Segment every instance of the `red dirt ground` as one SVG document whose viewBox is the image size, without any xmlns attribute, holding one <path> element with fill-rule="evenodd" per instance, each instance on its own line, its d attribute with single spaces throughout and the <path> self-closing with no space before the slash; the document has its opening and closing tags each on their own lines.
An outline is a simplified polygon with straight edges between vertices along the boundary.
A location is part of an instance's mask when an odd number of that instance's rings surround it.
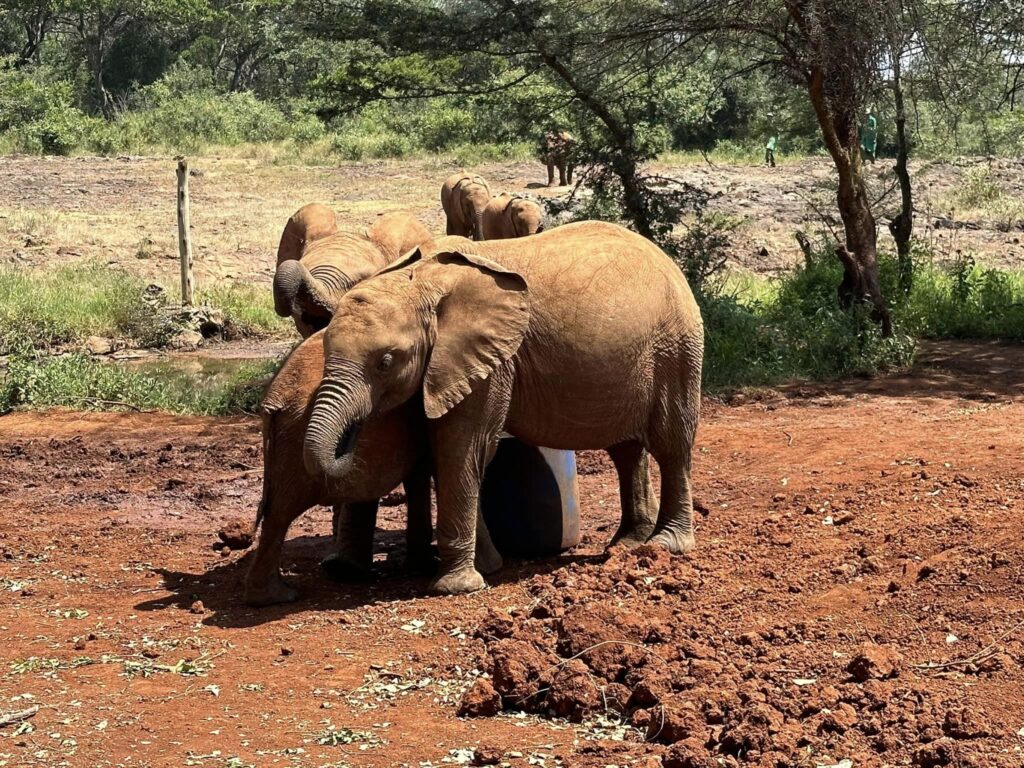
<svg viewBox="0 0 1024 768">
<path fill-rule="evenodd" d="M 696 457 L 695 491 L 707 514 L 698 517 L 698 550 L 684 559 L 642 549 L 604 562 L 600 553 L 619 515 L 615 477 L 602 453 L 580 456 L 585 538 L 580 548 L 556 560 L 509 563 L 489 590 L 463 597 L 423 597 L 426 582 L 400 572 L 400 508 L 386 508 L 378 540 L 381 580 L 371 585 L 335 586 L 316 566 L 328 546 L 329 513 L 320 509 L 298 521 L 284 555 L 285 573 L 305 594 L 293 605 L 256 611 L 239 604 L 247 555 L 215 550 L 216 532 L 226 521 L 253 514 L 260 486 L 258 425 L 251 419 L 180 418 L 154 414 L 15 413 L 0 418 L 0 716 L 40 706 L 27 725 L 0 726 L 0 766 L 436 766 L 466 762 L 481 744 L 513 766 L 821 766 L 1021 766 L 1024 740 L 1024 543 L 1020 534 L 1024 437 L 1024 352 L 1021 348 L 962 344 L 929 348 L 916 372 L 899 378 L 771 392 L 706 406 Z M 505 707 L 535 712 L 459 719 L 463 691 L 488 671 Z M 551 710 L 582 723 L 550 718 Z"/>
</svg>

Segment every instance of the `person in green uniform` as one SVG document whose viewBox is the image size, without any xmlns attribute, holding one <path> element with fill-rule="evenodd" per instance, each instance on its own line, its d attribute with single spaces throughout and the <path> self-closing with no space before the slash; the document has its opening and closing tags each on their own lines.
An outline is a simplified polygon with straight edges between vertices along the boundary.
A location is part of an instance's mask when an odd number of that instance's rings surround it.
<svg viewBox="0 0 1024 768">
<path fill-rule="evenodd" d="M 774 155 L 777 144 L 777 136 L 774 128 L 773 121 L 774 116 L 772 112 L 767 114 L 770 125 L 770 134 L 767 142 L 765 146 L 765 151 L 764 166 L 775 167 L 775 159 Z"/>
<path fill-rule="evenodd" d="M 876 161 L 877 141 L 877 120 L 872 110 L 867 113 L 867 120 L 861 131 L 861 147 L 863 155 L 872 162 Z"/>
</svg>

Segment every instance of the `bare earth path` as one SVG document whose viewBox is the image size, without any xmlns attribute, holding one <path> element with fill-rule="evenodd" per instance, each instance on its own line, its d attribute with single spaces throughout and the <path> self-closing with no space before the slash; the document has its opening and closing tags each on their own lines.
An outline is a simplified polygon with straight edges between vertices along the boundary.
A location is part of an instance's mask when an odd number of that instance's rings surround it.
<svg viewBox="0 0 1024 768">
<path fill-rule="evenodd" d="M 248 419 L 178 418 L 155 414 L 13 413 L 0 420 L 0 715 L 40 706 L 28 726 L 0 726 L 0 766 L 440 766 L 466 760 L 463 750 L 493 744 L 513 766 L 656 766 L 668 747 L 642 741 L 646 728 L 613 730 L 606 719 L 577 725 L 511 714 L 479 719 L 456 718 L 458 699 L 485 664 L 486 609 L 495 609 L 535 635 L 572 642 L 570 618 L 616 610 L 632 622 L 586 629 L 628 637 L 633 623 L 656 619 L 638 641 L 649 664 L 656 657 L 671 665 L 673 697 L 702 711 L 696 742 L 716 743 L 726 765 L 909 765 L 1020 766 L 1024 718 L 1024 542 L 1020 534 L 1024 468 L 1024 353 L 1021 348 L 962 344 L 929 348 L 915 373 L 889 381 L 856 382 L 780 394 L 734 406 L 708 404 L 699 436 L 695 487 L 707 514 L 699 518 L 698 548 L 691 558 L 621 556 L 605 565 L 598 556 L 619 515 L 615 477 L 602 454 L 581 455 L 585 543 L 558 560 L 509 564 L 488 591 L 457 598 L 423 597 L 426 581 L 405 579 L 400 572 L 399 508 L 386 508 L 378 540 L 381 580 L 371 585 L 338 586 L 323 579 L 316 564 L 328 545 L 325 509 L 299 520 L 284 554 L 286 573 L 306 596 L 291 606 L 255 611 L 238 603 L 247 555 L 215 551 L 215 532 L 225 520 L 252 517 L 260 489 L 258 424 Z M 866 640 L 901 654 L 896 678 L 855 683 L 845 668 Z"/>
<path fill-rule="evenodd" d="M 37 266 L 90 257 L 172 285 L 176 279 L 175 162 L 170 158 L 56 158 L 0 157 L 0 263 Z M 366 226 L 376 215 L 393 210 L 409 210 L 436 233 L 445 230 L 438 197 L 441 182 L 456 167 L 436 160 L 375 161 L 328 166 L 269 165 L 242 159 L 194 158 L 192 165 L 198 175 L 192 179 L 192 221 L 198 284 L 227 279 L 270 284 L 278 238 L 287 217 L 302 204 L 318 200 L 335 207 L 343 227 L 354 230 Z M 688 165 L 659 167 L 659 171 L 699 185 L 714 195 L 710 209 L 732 216 L 739 226 L 733 233 L 732 263 L 760 273 L 773 273 L 798 262 L 801 257 L 792 233 L 799 228 L 812 233 L 825 227 L 815 209 L 830 217 L 833 207 L 832 172 L 826 159 L 812 158 L 768 169 L 757 166 Z M 986 163 L 964 159 L 957 164 L 937 163 L 914 167 L 918 198 L 917 236 L 930 244 L 941 259 L 953 259 L 959 250 L 974 252 L 985 264 L 1024 267 L 1024 207 L 1007 232 L 983 212 L 957 210 L 954 197 L 968 169 Z M 541 189 L 544 170 L 539 163 L 485 163 L 476 169 L 491 181 L 493 190 L 543 195 L 568 193 L 568 189 Z M 1024 199 L 1024 163 L 1012 160 L 994 160 L 990 178 L 1010 201 Z M 891 170 L 881 161 L 871 168 L 873 198 L 880 199 L 881 236 L 884 247 L 889 239 L 883 223 L 892 215 Z"/>
</svg>

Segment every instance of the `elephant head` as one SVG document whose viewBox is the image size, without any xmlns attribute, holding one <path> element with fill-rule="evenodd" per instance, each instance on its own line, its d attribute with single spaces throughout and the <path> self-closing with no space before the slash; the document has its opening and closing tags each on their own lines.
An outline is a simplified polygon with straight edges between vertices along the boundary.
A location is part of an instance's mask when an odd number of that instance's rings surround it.
<svg viewBox="0 0 1024 768">
<path fill-rule="evenodd" d="M 307 269 L 298 262 L 310 245 L 337 232 L 336 216 L 332 210 L 319 203 L 311 203 L 300 208 L 287 222 L 280 239 L 277 256 L 277 268 L 274 279 L 273 290 L 275 310 L 280 317 L 291 316 L 301 291 L 303 303 L 308 299 L 316 306 L 324 305 L 327 294 L 323 288 L 312 280 Z"/>
<path fill-rule="evenodd" d="M 306 246 L 337 231 L 336 215 L 333 210 L 320 203 L 311 203 L 302 207 L 290 217 L 282 233 L 277 253 L 277 264 L 287 260 L 296 260 L 300 258 Z"/>
<path fill-rule="evenodd" d="M 461 196 L 460 202 L 464 219 L 467 223 L 471 223 L 472 239 L 479 241 L 484 239 L 483 228 L 483 221 L 484 211 L 491 198 L 490 190 L 486 183 L 480 177 L 467 177 L 459 186 L 457 190 Z"/>
<path fill-rule="evenodd" d="M 511 200 L 505 210 L 505 214 L 508 218 L 510 228 L 515 237 L 522 237 L 542 232 L 544 215 L 540 205 L 535 201 L 516 197 Z"/>
<path fill-rule="evenodd" d="M 449 252 L 421 262 L 416 252 L 351 290 L 340 300 L 325 336 L 325 367 L 304 442 L 304 463 L 310 474 L 330 479 L 343 476 L 351 467 L 353 447 L 361 425 L 370 415 L 387 411 L 421 393 L 427 418 L 440 418 L 517 352 L 526 332 L 530 316 L 526 282 L 520 275 L 480 256 Z"/>
<path fill-rule="evenodd" d="M 383 216 L 361 235 L 336 231 L 306 244 L 299 259 L 289 259 L 279 263 L 274 278 L 275 310 L 282 316 L 291 316 L 301 334 L 307 336 L 326 327 L 341 296 L 355 284 L 418 246 L 433 242 L 430 233 L 413 217 L 404 213 L 391 213 Z"/>
</svg>

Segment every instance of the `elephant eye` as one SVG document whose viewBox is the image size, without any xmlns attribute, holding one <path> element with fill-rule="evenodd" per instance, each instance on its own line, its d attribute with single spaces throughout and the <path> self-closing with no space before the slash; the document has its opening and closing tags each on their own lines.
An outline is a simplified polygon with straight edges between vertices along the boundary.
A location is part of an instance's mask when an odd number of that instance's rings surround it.
<svg viewBox="0 0 1024 768">
<path fill-rule="evenodd" d="M 387 371 L 393 364 L 393 354 L 389 352 L 383 355 L 378 362 L 377 369 L 382 372 Z"/>
</svg>

